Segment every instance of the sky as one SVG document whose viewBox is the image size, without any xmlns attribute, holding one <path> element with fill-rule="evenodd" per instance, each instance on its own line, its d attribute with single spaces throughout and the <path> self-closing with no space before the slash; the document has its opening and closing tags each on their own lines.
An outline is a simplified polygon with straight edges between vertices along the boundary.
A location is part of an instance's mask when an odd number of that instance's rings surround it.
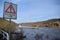
<svg viewBox="0 0 60 40">
<path fill-rule="evenodd" d="M 29 22 L 33 22 L 44 21 L 50 19 L 56 18 L 60 18 L 60 0 L 5 0 L 0 0 L 0 17 L 3 18 L 3 14 L 4 4 L 5 1 L 7 2 L 11 2 L 15 4 L 17 4 L 17 19 L 14 20 L 14 19 L 11 20 L 17 23 L 22 23 Z"/>
</svg>

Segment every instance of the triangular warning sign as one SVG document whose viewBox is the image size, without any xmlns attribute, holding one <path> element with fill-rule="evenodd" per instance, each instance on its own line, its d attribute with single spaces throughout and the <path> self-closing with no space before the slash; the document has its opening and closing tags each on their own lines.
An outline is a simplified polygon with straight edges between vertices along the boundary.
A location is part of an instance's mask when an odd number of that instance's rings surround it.
<svg viewBox="0 0 60 40">
<path fill-rule="evenodd" d="M 5 11 L 5 12 L 11 14 L 9 13 L 15 14 L 16 14 L 16 13 L 13 6 L 11 4 Z"/>
</svg>

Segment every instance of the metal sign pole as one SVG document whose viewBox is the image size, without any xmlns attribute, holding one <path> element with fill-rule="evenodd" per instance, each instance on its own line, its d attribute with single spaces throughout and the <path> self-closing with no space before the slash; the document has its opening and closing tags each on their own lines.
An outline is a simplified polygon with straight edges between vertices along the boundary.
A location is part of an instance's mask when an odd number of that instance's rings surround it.
<svg viewBox="0 0 60 40">
<path fill-rule="evenodd" d="M 10 24 L 9 27 L 9 40 L 11 39 L 10 31 L 11 33 L 10 28 L 11 30 L 11 18 L 9 24 Z"/>
<path fill-rule="evenodd" d="M 11 35 L 10 34 L 11 30 L 10 32 L 11 26 L 11 18 L 10 18 L 10 22 L 9 33 L 9 37 L 10 39 L 8 40 L 11 40 Z M 13 17 L 11 15 L 11 7 L 10 9 L 10 17 Z M 10 4 L 12 4 L 11 2 Z"/>
</svg>

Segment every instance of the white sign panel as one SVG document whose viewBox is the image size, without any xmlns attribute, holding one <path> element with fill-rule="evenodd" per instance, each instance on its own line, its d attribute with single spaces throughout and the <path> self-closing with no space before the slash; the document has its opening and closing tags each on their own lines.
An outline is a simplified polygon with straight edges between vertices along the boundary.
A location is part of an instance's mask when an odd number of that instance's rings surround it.
<svg viewBox="0 0 60 40">
<path fill-rule="evenodd" d="M 3 17 L 9 19 L 16 19 L 17 17 L 17 5 L 12 3 L 6 2 L 4 4 L 4 12 Z"/>
</svg>

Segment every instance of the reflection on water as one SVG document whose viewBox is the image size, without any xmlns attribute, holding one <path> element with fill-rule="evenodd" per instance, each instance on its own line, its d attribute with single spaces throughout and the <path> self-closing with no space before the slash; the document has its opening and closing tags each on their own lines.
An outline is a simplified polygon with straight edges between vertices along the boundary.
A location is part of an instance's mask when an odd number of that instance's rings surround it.
<svg viewBox="0 0 60 40">
<path fill-rule="evenodd" d="M 20 36 L 19 36 L 20 35 L 22 33 L 19 33 L 19 35 L 17 34 L 15 35 L 18 36 L 20 37 L 18 38 L 22 39 L 20 38 L 24 38 L 21 40 L 60 40 L 60 29 L 56 28 L 35 28 L 25 27 L 27 28 L 23 27 L 22 30 L 23 30 L 22 35 L 22 37 Z"/>
</svg>

